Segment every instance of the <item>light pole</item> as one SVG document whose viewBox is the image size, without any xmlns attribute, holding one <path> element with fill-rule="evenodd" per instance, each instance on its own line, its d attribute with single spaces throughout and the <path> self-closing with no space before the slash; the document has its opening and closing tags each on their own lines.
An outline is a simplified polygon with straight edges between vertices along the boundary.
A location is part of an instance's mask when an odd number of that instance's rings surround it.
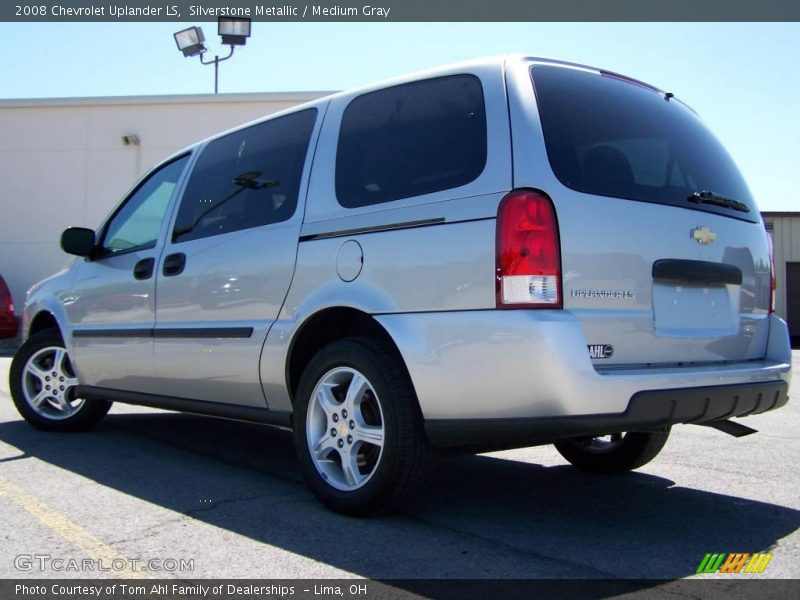
<svg viewBox="0 0 800 600">
<path fill-rule="evenodd" d="M 208 51 L 204 44 L 205 40 L 202 28 L 195 26 L 176 32 L 174 36 L 177 47 L 185 57 L 199 56 L 201 64 L 206 65 L 213 64 L 215 73 L 214 82 L 214 93 L 218 94 L 219 63 L 232 58 L 236 46 L 242 46 L 246 44 L 247 39 L 251 34 L 251 19 L 247 18 L 219 17 L 218 22 L 218 33 L 222 39 L 222 43 L 229 45 L 230 50 L 227 55 L 221 58 L 216 54 L 212 60 L 204 60 L 204 54 Z"/>
</svg>

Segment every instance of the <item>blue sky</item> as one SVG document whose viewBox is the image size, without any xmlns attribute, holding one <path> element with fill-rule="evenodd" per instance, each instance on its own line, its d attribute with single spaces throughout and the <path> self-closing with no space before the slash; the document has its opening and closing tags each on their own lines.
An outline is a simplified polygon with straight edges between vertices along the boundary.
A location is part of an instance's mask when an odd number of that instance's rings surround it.
<svg viewBox="0 0 800 600">
<path fill-rule="evenodd" d="M 511 23 L 256 23 L 249 43 L 220 68 L 221 92 L 337 90 L 461 59 L 516 52 L 579 61 L 639 78 L 677 95 L 698 111 L 726 146 L 742 170 L 762 210 L 800 210 L 800 24 L 633 23 L 629 24 Z M 213 91 L 213 67 L 201 67 L 196 59 L 184 59 L 174 45 L 172 33 L 190 23 L 1 23 L 0 28 L 0 98 L 203 93 Z M 216 23 L 196 23 L 203 26 L 211 51 L 217 47 Z"/>
</svg>

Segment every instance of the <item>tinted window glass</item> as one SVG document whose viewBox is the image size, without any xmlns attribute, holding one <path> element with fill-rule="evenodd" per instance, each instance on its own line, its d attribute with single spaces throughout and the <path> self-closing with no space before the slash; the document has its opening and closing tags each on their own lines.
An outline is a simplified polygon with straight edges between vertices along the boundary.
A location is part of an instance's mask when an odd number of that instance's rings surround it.
<svg viewBox="0 0 800 600">
<path fill-rule="evenodd" d="M 190 177 L 182 199 L 173 234 L 173 241 L 181 242 L 279 222 L 289 219 L 295 212 L 304 163 L 311 134 L 316 119 L 317 109 L 310 109 L 261 123 L 212 141 L 203 151 Z"/>
<path fill-rule="evenodd" d="M 336 160 L 336 191 L 339 202 L 346 207 L 365 206 L 438 191 L 467 184 L 479 176 L 486 164 L 487 146 L 486 119 L 482 87 L 479 79 L 471 75 L 456 75 L 411 83 L 365 94 L 352 100 L 343 114 Z"/>
<path fill-rule="evenodd" d="M 758 218 L 751 195 L 741 175 L 727 152 L 693 112 L 677 100 L 667 101 L 662 94 L 651 89 L 616 77 L 561 67 L 536 65 L 532 71 L 549 160 L 555 174 L 563 184 L 573 189 L 594 194 L 698 208 L 756 222 Z M 694 193 L 703 191 L 738 201 L 750 208 L 749 213 L 713 205 L 689 203 L 687 199 Z"/>
<path fill-rule="evenodd" d="M 167 210 L 170 198 L 180 176 L 188 160 L 188 155 L 168 164 L 152 174 L 134 192 L 108 223 L 102 245 L 106 252 L 114 253 L 135 248 L 153 247 L 156 243 L 161 225 Z"/>
</svg>

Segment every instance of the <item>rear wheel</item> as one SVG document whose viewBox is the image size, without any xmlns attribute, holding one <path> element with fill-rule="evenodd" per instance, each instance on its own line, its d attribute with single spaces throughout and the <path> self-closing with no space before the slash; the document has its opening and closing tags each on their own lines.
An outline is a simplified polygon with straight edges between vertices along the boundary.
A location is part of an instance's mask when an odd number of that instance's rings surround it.
<svg viewBox="0 0 800 600">
<path fill-rule="evenodd" d="M 629 471 L 640 467 L 651 461 L 663 448 L 669 436 L 670 429 L 660 431 L 646 432 L 621 432 L 603 436 L 588 437 L 556 443 L 555 447 L 562 456 L 573 465 L 585 471 L 599 473 L 611 473 Z"/>
<path fill-rule="evenodd" d="M 50 431 L 80 431 L 92 428 L 103 418 L 110 408 L 112 402 L 84 399 L 77 396 L 76 391 L 79 382 L 59 332 L 48 330 L 33 334 L 20 348 L 15 355 L 11 365 L 9 380 L 13 401 L 18 411 L 28 423 L 40 429 Z"/>
<path fill-rule="evenodd" d="M 402 365 L 385 344 L 372 338 L 347 338 L 325 346 L 310 362 L 304 371 L 298 387 L 294 425 L 296 446 L 306 481 L 317 498 L 330 509 L 344 514 L 359 515 L 378 512 L 407 505 L 425 481 L 431 465 L 431 455 L 424 434 L 421 416 L 412 386 Z"/>
</svg>

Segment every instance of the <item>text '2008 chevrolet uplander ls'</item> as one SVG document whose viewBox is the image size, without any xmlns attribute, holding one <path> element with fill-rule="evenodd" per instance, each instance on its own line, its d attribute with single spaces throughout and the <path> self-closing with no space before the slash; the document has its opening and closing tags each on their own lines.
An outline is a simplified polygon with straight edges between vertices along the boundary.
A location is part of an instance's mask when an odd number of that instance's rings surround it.
<svg viewBox="0 0 800 600">
<path fill-rule="evenodd" d="M 787 400 L 791 357 L 787 326 L 771 310 L 774 281 L 768 237 L 748 188 L 728 154 L 691 109 L 669 93 L 621 75 L 575 64 L 528 58 L 506 58 L 452 66 L 321 99 L 206 140 L 168 159 L 143 178 L 96 232 L 78 227 L 64 231 L 62 248 L 80 258 L 30 291 L 23 318 L 27 339 L 12 363 L 11 384 L 15 403 L 26 420 L 43 430 L 79 430 L 96 424 L 116 401 L 292 427 L 304 475 L 315 495 L 333 510 L 355 514 L 396 507 L 409 501 L 442 450 L 478 451 L 552 443 L 570 463 L 589 471 L 610 472 L 640 468 L 661 450 L 674 423 L 707 424 L 737 436 L 753 431 L 728 419 L 781 407 Z"/>
</svg>

